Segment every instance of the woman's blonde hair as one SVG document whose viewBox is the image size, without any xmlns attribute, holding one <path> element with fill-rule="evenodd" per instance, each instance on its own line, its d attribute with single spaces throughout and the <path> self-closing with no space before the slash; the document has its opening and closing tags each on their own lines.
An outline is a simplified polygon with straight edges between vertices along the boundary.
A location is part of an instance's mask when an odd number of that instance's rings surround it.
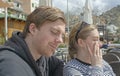
<svg viewBox="0 0 120 76">
<path fill-rule="evenodd" d="M 73 56 L 77 53 L 78 47 L 77 40 L 80 38 L 84 40 L 89 36 L 90 32 L 98 28 L 94 25 L 91 25 L 84 22 L 80 22 L 78 23 L 74 26 L 73 26 L 71 31 L 69 35 L 69 47 L 68 48 L 70 57 L 73 58 L 75 57 Z"/>
</svg>

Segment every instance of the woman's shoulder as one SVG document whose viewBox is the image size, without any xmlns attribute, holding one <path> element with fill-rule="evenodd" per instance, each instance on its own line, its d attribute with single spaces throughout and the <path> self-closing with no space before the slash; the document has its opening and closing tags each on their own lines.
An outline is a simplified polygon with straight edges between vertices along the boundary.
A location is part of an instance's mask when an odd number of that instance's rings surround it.
<svg viewBox="0 0 120 76">
<path fill-rule="evenodd" d="M 83 68 L 84 65 L 75 59 L 72 59 L 66 63 L 64 67 L 64 68 L 68 68 L 69 66 L 69 70 L 71 68 L 74 69 L 72 68 L 77 69 Z"/>
<path fill-rule="evenodd" d="M 79 70 L 80 66 L 79 68 L 80 64 L 78 67 L 78 62 L 74 59 L 72 59 L 66 63 L 63 70 L 63 75 L 66 76 L 77 76 L 81 75 L 82 76 L 81 72 Z"/>
</svg>

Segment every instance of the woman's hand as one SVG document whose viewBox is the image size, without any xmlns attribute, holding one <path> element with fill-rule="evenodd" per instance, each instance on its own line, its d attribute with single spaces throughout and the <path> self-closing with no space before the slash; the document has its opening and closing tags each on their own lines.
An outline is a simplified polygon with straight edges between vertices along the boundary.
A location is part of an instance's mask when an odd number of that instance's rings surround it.
<svg viewBox="0 0 120 76">
<path fill-rule="evenodd" d="M 102 67 L 102 51 L 101 51 L 99 46 L 99 42 L 96 41 L 94 45 L 93 44 L 93 49 L 92 51 L 88 45 L 87 43 L 86 46 L 87 44 L 87 48 L 90 54 L 91 64 L 93 66 L 97 66 Z"/>
</svg>

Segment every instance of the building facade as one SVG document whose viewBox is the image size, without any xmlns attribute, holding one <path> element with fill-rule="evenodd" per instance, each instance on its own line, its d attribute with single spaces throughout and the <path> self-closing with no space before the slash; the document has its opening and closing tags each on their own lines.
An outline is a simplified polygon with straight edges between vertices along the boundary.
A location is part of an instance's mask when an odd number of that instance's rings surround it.
<svg viewBox="0 0 120 76">
<path fill-rule="evenodd" d="M 36 0 L 0 0 L 0 44 L 4 43 L 4 41 L 8 39 L 10 37 L 11 37 L 13 31 L 17 30 L 22 31 L 24 27 L 27 15 L 31 13 L 35 8 L 42 5 L 51 6 L 52 6 L 52 0 L 38 0 L 36 3 Z"/>
<path fill-rule="evenodd" d="M 10 37 L 11 37 L 12 33 L 12 32 L 17 30 L 22 31 L 24 27 L 26 19 L 26 16 L 34 10 L 37 6 L 37 5 L 34 0 L 0 0 L 0 44 L 3 44 L 6 39 Z"/>
<path fill-rule="evenodd" d="M 51 6 L 52 8 L 52 0 L 39 0 L 39 6 L 45 5 L 46 6 Z"/>
</svg>

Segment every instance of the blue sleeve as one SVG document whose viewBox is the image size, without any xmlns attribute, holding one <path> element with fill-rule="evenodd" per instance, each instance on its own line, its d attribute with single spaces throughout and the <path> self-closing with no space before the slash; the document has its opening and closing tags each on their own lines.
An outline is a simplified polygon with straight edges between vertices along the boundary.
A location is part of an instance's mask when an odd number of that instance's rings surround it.
<svg viewBox="0 0 120 76">
<path fill-rule="evenodd" d="M 112 67 L 105 61 L 103 61 L 104 67 L 103 66 L 104 70 L 104 75 L 107 76 L 116 76 L 114 72 L 113 71 Z"/>
<path fill-rule="evenodd" d="M 103 68 L 102 67 L 94 66 L 90 66 L 89 68 L 88 75 L 91 76 L 104 76 L 103 72 Z"/>
<path fill-rule="evenodd" d="M 95 66 L 91 66 L 89 69 L 89 73 L 88 71 L 89 76 L 116 76 L 113 71 L 111 67 L 107 62 L 103 61 L 103 66 L 101 67 Z"/>
<path fill-rule="evenodd" d="M 68 66 L 69 67 L 64 67 L 63 72 L 63 76 L 84 76 L 80 73 L 81 72 L 77 70 Z"/>
<path fill-rule="evenodd" d="M 63 76 L 112 76 L 116 76 L 112 70 L 113 69 L 109 66 L 110 65 L 106 63 L 106 64 L 103 65 L 103 67 L 93 66 L 89 66 L 89 68 L 86 68 L 89 70 L 85 71 L 84 75 L 81 73 L 80 69 L 77 69 L 70 66 L 65 66 L 63 70 Z"/>
</svg>

